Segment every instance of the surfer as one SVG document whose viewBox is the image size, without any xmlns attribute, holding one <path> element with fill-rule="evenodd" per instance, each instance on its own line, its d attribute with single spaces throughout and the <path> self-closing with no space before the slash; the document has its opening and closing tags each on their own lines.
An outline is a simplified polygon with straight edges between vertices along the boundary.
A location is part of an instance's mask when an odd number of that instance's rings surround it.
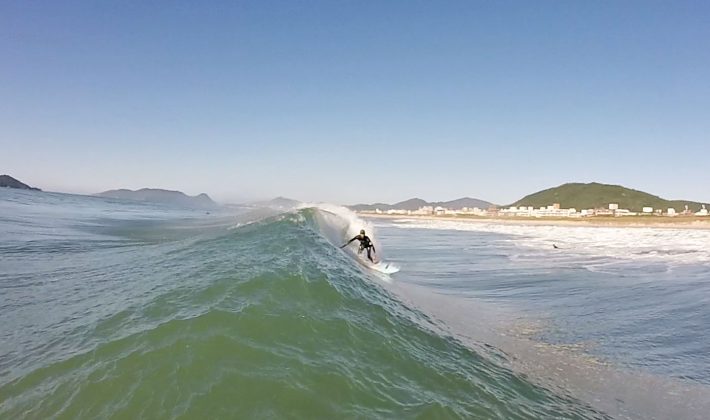
<svg viewBox="0 0 710 420">
<path fill-rule="evenodd" d="M 358 254 L 360 254 L 363 250 L 367 250 L 367 257 L 372 263 L 376 263 L 372 257 L 371 252 L 376 252 L 374 245 L 370 239 L 365 233 L 365 229 L 361 230 L 359 235 L 356 236 L 351 239 L 345 244 L 340 247 L 341 248 L 345 247 L 357 239 L 360 243 Z"/>
</svg>

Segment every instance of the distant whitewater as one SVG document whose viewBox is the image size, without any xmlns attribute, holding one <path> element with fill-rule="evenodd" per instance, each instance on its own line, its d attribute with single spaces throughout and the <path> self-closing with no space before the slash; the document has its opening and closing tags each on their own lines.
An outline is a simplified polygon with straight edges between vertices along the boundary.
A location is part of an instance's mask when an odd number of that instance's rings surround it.
<svg viewBox="0 0 710 420">
<path fill-rule="evenodd" d="M 623 260 L 638 260 L 649 263 L 662 262 L 669 264 L 710 264 L 710 230 L 704 229 L 620 227 L 535 225 L 500 223 L 472 223 L 464 221 L 436 220 L 410 220 L 402 219 L 396 225 L 401 228 L 444 230 L 454 230 L 468 232 L 483 232 L 509 235 L 509 240 L 528 250 L 550 250 L 555 244 L 560 250 L 557 254 L 583 256 L 591 258 L 600 257 Z"/>
</svg>

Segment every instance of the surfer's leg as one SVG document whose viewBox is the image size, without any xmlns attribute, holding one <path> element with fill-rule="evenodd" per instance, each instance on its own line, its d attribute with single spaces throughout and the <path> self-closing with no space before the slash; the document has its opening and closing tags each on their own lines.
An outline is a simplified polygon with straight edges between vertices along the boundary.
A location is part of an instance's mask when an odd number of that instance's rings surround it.
<svg viewBox="0 0 710 420">
<path fill-rule="evenodd" d="M 371 255 L 371 247 L 368 247 L 367 250 L 367 256 L 370 261 L 374 263 L 374 261 Z"/>
</svg>

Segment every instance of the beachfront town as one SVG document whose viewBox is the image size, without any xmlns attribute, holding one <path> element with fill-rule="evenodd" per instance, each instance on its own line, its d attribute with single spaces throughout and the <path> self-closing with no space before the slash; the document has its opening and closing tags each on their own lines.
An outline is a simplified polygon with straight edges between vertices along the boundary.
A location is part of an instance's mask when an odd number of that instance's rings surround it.
<svg viewBox="0 0 710 420">
<path fill-rule="evenodd" d="M 708 210 L 704 204 L 698 212 L 689 211 L 687 204 L 681 212 L 673 208 L 661 209 L 655 209 L 651 207 L 643 207 L 641 213 L 619 208 L 619 204 L 611 203 L 605 208 L 589 209 L 561 208 L 559 202 L 548 206 L 536 208 L 530 206 L 510 207 L 501 209 L 493 207 L 487 209 L 473 208 L 450 209 L 439 206 L 423 206 L 416 210 L 389 209 L 385 210 L 375 209 L 373 213 L 380 214 L 396 215 L 459 216 L 500 217 L 530 217 L 539 218 L 544 217 L 575 218 L 599 216 L 615 217 L 634 216 L 664 216 L 668 217 L 687 216 L 709 216 Z"/>
</svg>

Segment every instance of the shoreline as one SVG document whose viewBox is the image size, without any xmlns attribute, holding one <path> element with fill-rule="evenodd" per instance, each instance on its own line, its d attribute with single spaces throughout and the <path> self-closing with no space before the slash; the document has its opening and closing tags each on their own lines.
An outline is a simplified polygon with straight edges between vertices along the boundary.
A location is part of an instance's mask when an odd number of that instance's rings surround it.
<svg viewBox="0 0 710 420">
<path fill-rule="evenodd" d="M 642 216 L 608 217 L 570 218 L 537 218 L 515 217 L 494 217 L 447 215 L 440 216 L 430 215 L 396 215 L 357 212 L 358 216 L 367 218 L 386 219 L 421 220 L 456 221 L 471 223 L 485 223 L 515 225 L 589 227 L 638 228 L 685 229 L 693 229 L 710 230 L 710 216 L 702 217 L 674 217 Z"/>
</svg>

